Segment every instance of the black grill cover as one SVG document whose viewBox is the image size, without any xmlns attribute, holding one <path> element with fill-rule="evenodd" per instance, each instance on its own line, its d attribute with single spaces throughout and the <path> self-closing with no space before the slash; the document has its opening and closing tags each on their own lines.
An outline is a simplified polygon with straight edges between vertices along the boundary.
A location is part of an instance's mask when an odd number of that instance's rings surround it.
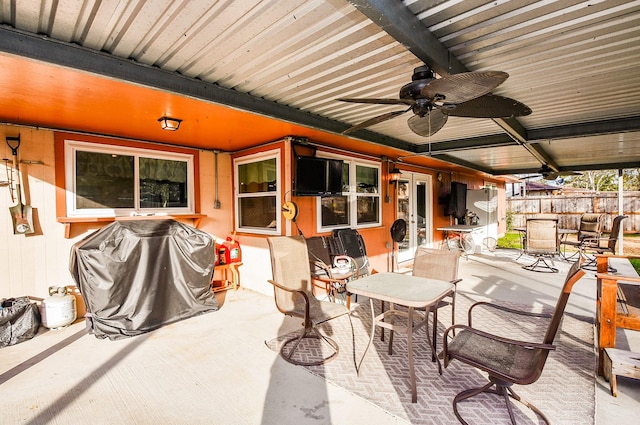
<svg viewBox="0 0 640 425">
<path fill-rule="evenodd" d="M 203 313 L 217 310 L 219 305 L 210 288 L 214 267 L 214 239 L 206 233 L 174 220 L 128 220 L 115 222 L 93 233 L 72 247 L 70 262 L 70 271 L 82 295 L 91 318 L 93 330 L 97 338 L 117 339 L 141 334 L 158 328 L 163 325 Z"/>
<path fill-rule="evenodd" d="M 40 313 L 36 304 L 29 301 L 27 296 L 15 298 L 2 299 L 0 310 L 0 347 L 12 345 L 25 341 L 34 337 L 38 331 L 41 321 Z"/>
</svg>

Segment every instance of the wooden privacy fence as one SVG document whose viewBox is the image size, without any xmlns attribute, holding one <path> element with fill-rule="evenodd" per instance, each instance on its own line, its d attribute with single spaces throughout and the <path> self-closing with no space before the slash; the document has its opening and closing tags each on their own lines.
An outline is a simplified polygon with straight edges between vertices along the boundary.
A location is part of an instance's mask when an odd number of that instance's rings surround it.
<svg viewBox="0 0 640 425">
<path fill-rule="evenodd" d="M 558 215 L 560 228 L 576 229 L 579 227 L 580 218 L 583 213 L 600 213 L 605 214 L 603 232 L 609 232 L 614 217 L 621 214 L 618 210 L 618 192 L 604 192 L 606 193 L 585 194 L 528 195 L 524 197 L 515 197 L 507 198 L 507 223 L 511 228 L 518 227 L 525 227 L 527 218 L 540 213 L 553 213 Z M 640 191 L 628 191 L 623 193 L 623 214 L 629 217 L 622 222 L 624 228 L 623 233 L 640 233 Z"/>
</svg>

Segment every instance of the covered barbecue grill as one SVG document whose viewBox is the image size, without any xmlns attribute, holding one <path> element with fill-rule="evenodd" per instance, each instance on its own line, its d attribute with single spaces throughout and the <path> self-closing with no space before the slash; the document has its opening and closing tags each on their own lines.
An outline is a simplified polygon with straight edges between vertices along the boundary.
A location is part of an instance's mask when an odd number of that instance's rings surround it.
<svg viewBox="0 0 640 425">
<path fill-rule="evenodd" d="M 115 222 L 93 233 L 71 247 L 70 270 L 86 304 L 93 331 L 98 338 L 117 339 L 141 334 L 158 328 L 166 324 L 218 309 L 219 305 L 210 288 L 214 267 L 214 239 L 209 234 L 174 220 L 128 220 Z"/>
</svg>

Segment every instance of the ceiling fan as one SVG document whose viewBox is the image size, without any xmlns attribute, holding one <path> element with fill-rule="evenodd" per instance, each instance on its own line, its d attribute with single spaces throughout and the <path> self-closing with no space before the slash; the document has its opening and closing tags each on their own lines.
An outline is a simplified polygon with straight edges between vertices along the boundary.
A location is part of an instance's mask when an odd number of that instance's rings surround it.
<svg viewBox="0 0 640 425">
<path fill-rule="evenodd" d="M 341 98 L 336 100 L 345 102 L 394 105 L 407 105 L 407 109 L 389 112 L 364 121 L 345 130 L 344 135 L 391 119 L 410 111 L 414 113 L 407 121 L 409 128 L 416 134 L 427 137 L 433 135 L 445 125 L 449 116 L 477 118 L 502 118 L 528 115 L 532 112 L 530 108 L 518 101 L 510 98 L 489 94 L 494 89 L 508 79 L 508 73 L 498 71 L 470 72 L 450 75 L 436 79 L 433 70 L 425 65 L 414 69 L 411 82 L 404 85 L 400 90 L 398 99 L 370 98 Z"/>
<path fill-rule="evenodd" d="M 546 180 L 555 180 L 561 177 L 575 175 L 582 175 L 582 173 L 573 171 L 555 171 L 550 167 L 546 164 L 543 164 L 536 174 L 525 177 L 527 179 L 537 177 L 541 177 Z"/>
</svg>

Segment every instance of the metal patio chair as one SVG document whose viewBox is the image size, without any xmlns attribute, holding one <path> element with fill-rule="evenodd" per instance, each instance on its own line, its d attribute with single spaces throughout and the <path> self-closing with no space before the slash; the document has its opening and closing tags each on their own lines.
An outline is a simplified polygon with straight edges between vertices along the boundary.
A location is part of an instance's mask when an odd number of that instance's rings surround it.
<svg viewBox="0 0 640 425">
<path fill-rule="evenodd" d="M 335 243 L 332 236 L 315 236 L 306 239 L 307 246 L 309 257 L 311 274 L 314 292 L 316 288 L 323 290 L 331 301 L 335 302 L 339 297 L 343 297 L 347 307 L 350 308 L 350 301 L 351 297 L 346 290 L 346 283 L 351 280 L 359 277 L 359 268 L 356 260 L 351 257 L 344 255 L 338 255 L 334 254 L 335 250 L 331 247 Z"/>
<path fill-rule="evenodd" d="M 476 302 L 470 308 L 468 314 L 468 326 L 459 324 L 447 329 L 443 337 L 443 355 L 445 368 L 455 359 L 488 373 L 489 382 L 482 387 L 465 390 L 456 395 L 453 401 L 453 409 L 456 416 L 462 424 L 467 424 L 458 411 L 458 403 L 482 393 L 498 394 L 504 398 L 512 424 L 516 424 L 515 418 L 510 398 L 520 402 L 538 415 L 546 424 L 550 423 L 547 417 L 536 407 L 523 399 L 513 391 L 512 384 L 527 385 L 536 382 L 541 375 L 550 351 L 555 349 L 553 342 L 561 323 L 562 317 L 573 286 L 585 273 L 580 267 L 580 262 L 576 261 L 568 272 L 554 311 L 552 315 L 526 312 L 489 302 Z M 541 317 L 550 319 L 543 341 L 526 341 L 512 339 L 496 335 L 473 327 L 472 317 L 473 309 L 479 306 L 493 308 L 506 313 L 523 316 Z M 459 332 L 449 341 L 449 336 L 455 329 Z"/>
<path fill-rule="evenodd" d="M 596 270 L 596 258 L 593 256 L 589 256 L 589 254 L 610 254 L 615 255 L 618 241 L 623 220 L 629 217 L 625 215 L 618 215 L 613 220 L 611 231 L 608 238 L 599 237 L 597 238 L 585 238 L 580 248 L 581 250 L 581 254 L 586 260 L 582 267 L 588 270 Z M 616 272 L 616 270 L 609 266 L 609 272 Z"/>
<path fill-rule="evenodd" d="M 566 259 L 570 259 L 579 254 L 586 239 L 587 240 L 599 240 L 602 232 L 602 225 L 604 214 L 592 213 L 586 213 L 581 216 L 578 230 L 577 239 L 576 241 L 570 240 L 572 241 L 565 240 L 561 242 L 561 249 L 564 245 L 564 253 L 563 257 Z M 566 252 L 566 246 L 570 246 L 577 250 L 576 252 L 567 257 Z"/>
<path fill-rule="evenodd" d="M 558 229 L 558 220 L 551 218 L 529 218 L 526 223 L 526 235 L 525 240 L 524 253 L 531 256 L 536 257 L 536 261 L 529 265 L 523 266 L 523 268 L 531 271 L 542 272 L 558 272 L 557 268 L 547 262 L 547 259 L 553 261 L 553 257 L 560 255 Z"/>
<path fill-rule="evenodd" d="M 413 269 L 412 275 L 416 276 L 437 279 L 447 281 L 454 285 L 454 289 L 436 307 L 432 309 L 434 321 L 433 319 L 432 339 L 435 351 L 437 344 L 437 313 L 439 308 L 449 305 L 451 306 L 451 323 L 455 325 L 455 307 L 456 287 L 457 283 L 461 281 L 458 277 L 459 259 L 463 252 L 428 248 L 424 247 L 418 247 L 414 256 Z"/>
<path fill-rule="evenodd" d="M 313 295 L 308 252 L 305 239 L 301 236 L 289 237 L 267 237 L 271 258 L 273 279 L 268 281 L 274 286 L 274 297 L 277 309 L 283 314 L 303 319 L 303 332 L 286 340 L 282 345 L 280 351 L 281 356 L 287 361 L 294 364 L 307 366 L 323 364 L 335 358 L 339 352 L 339 348 L 336 342 L 324 335 L 318 330 L 319 326 L 333 319 L 346 315 L 350 318 L 349 311 L 345 305 L 326 301 L 320 301 Z M 297 347 L 307 339 L 315 339 L 330 349 L 329 353 L 316 360 L 307 360 L 294 357 Z"/>
</svg>

